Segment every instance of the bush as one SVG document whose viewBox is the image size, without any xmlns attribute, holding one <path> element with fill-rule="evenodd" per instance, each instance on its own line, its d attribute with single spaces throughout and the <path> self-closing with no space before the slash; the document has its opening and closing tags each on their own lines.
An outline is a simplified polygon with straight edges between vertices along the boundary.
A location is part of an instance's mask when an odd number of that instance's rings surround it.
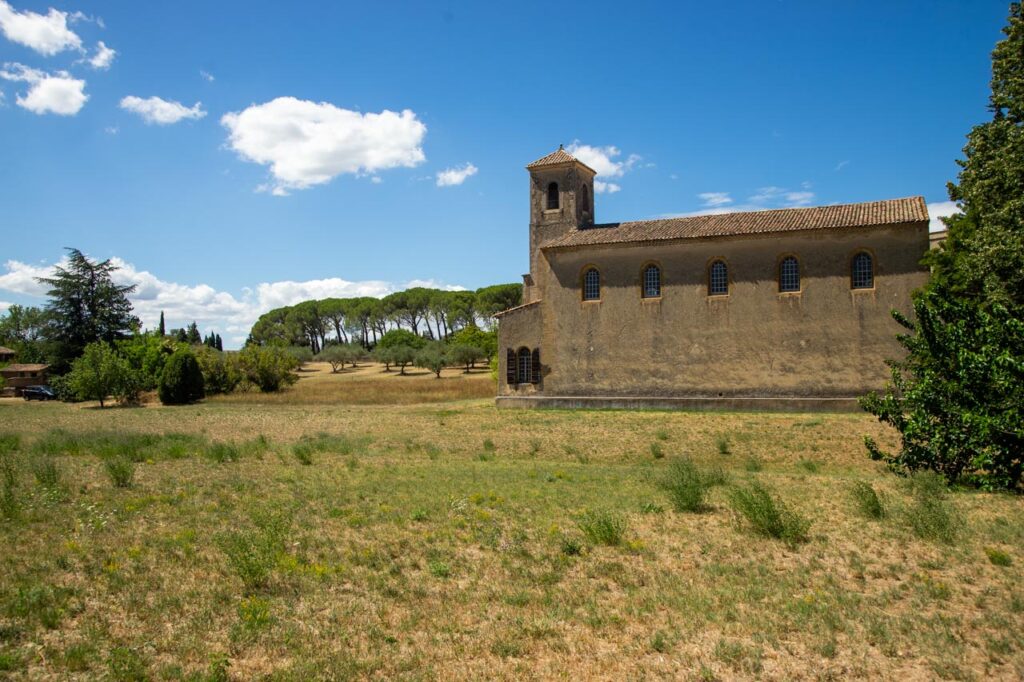
<svg viewBox="0 0 1024 682">
<path fill-rule="evenodd" d="M 622 544 L 627 527 L 627 522 L 623 517 L 608 511 L 586 511 L 579 520 L 578 524 L 585 536 L 594 544 L 613 546 L 618 546 Z"/>
<path fill-rule="evenodd" d="M 756 480 L 745 487 L 733 489 L 730 499 L 734 511 L 745 519 L 756 533 L 768 537 L 782 540 L 791 545 L 807 541 L 810 522 L 800 515 L 789 510 L 782 501 L 774 497 Z"/>
<path fill-rule="evenodd" d="M 990 562 L 994 565 L 1004 567 L 1010 566 L 1012 564 L 1012 560 L 1009 554 L 996 548 L 985 548 L 985 552 Z"/>
<path fill-rule="evenodd" d="M 718 453 L 722 455 L 726 455 L 731 454 L 730 444 L 730 440 L 727 435 L 721 435 L 716 438 L 716 446 Z"/>
<path fill-rule="evenodd" d="M 74 361 L 67 377 L 67 383 L 74 395 L 81 400 L 98 400 L 102 408 L 107 397 L 112 396 L 125 403 L 137 402 L 141 387 L 141 382 L 138 375 L 123 358 L 107 343 L 100 341 L 86 345 L 81 356 Z"/>
<path fill-rule="evenodd" d="M 295 458 L 301 465 L 312 465 L 313 461 L 313 448 L 311 444 L 306 442 L 301 442 L 294 445 L 292 451 Z"/>
<path fill-rule="evenodd" d="M 891 469 L 903 473 L 930 470 L 942 475 L 950 483 L 961 481 L 985 488 L 1015 489 L 1021 480 L 1024 463 L 1020 455 L 1024 434 L 1024 322 L 999 304 L 987 309 L 931 289 L 914 299 L 914 320 L 893 311 L 894 318 L 911 332 L 897 337 L 908 352 L 903 360 L 890 363 L 892 382 L 883 395 L 873 393 L 861 399 L 861 406 L 901 433 L 901 447 L 897 453 L 884 453 L 870 437 L 864 439 L 871 458 L 884 460 Z"/>
<path fill-rule="evenodd" d="M 941 475 L 929 471 L 916 473 L 908 481 L 911 495 L 911 503 L 904 511 L 906 519 L 915 535 L 921 539 L 948 544 L 953 544 L 962 525 L 962 520 L 949 499 L 946 482 Z"/>
<path fill-rule="evenodd" d="M 205 396 L 204 387 L 204 378 L 197 359 L 191 350 L 183 347 L 173 353 L 166 363 L 159 381 L 158 392 L 161 402 L 166 405 L 179 405 L 191 403 L 201 399 Z"/>
<path fill-rule="evenodd" d="M 851 489 L 851 495 L 857 510 L 862 516 L 873 519 L 881 519 L 885 517 L 886 513 L 881 499 L 869 482 L 859 481 L 854 483 Z"/>
<path fill-rule="evenodd" d="M 662 481 L 662 486 L 666 491 L 675 510 L 679 512 L 700 512 L 706 510 L 705 497 L 708 486 L 697 467 L 687 458 L 679 458 L 670 462 L 665 477 Z"/>
<path fill-rule="evenodd" d="M 449 348 L 449 355 L 453 363 L 464 366 L 464 373 L 469 373 L 475 362 L 485 357 L 485 353 L 483 349 L 474 345 L 456 342 Z"/>
<path fill-rule="evenodd" d="M 135 470 L 135 464 L 127 457 L 120 456 L 108 458 L 104 462 L 104 467 L 108 475 L 115 487 L 128 489 L 132 486 Z"/>
<path fill-rule="evenodd" d="M 208 396 L 233 392 L 241 382 L 242 377 L 236 362 L 233 362 L 227 354 L 205 345 L 193 347 L 193 349 L 202 374 L 204 394 Z"/>
<path fill-rule="evenodd" d="M 239 368 L 244 380 L 255 386 L 262 392 L 277 392 L 282 388 L 295 382 L 298 378 L 293 372 L 299 365 L 298 360 L 282 348 L 275 346 L 264 346 L 248 345 L 238 355 Z"/>
</svg>

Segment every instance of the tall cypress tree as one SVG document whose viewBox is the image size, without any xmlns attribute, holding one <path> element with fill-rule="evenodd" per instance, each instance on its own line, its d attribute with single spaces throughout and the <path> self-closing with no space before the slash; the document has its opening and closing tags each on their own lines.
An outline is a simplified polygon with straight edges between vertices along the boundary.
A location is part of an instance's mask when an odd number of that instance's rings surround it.
<svg viewBox="0 0 1024 682">
<path fill-rule="evenodd" d="M 215 346 L 217 350 L 223 352 L 223 345 L 221 336 L 217 333 L 215 339 Z"/>
<path fill-rule="evenodd" d="M 863 407 L 900 431 L 902 442 L 899 453 L 884 453 L 868 439 L 869 452 L 899 471 L 930 469 L 940 472 L 950 481 L 963 480 L 987 487 L 1015 488 L 1021 482 L 1024 447 L 1024 20 L 1020 3 L 1012 3 L 1004 39 L 995 46 L 989 109 L 993 117 L 970 131 L 957 183 L 948 183 L 950 199 L 958 202 L 963 213 L 947 219 L 948 233 L 944 246 L 924 259 L 933 268 L 930 282 L 914 301 L 915 321 L 893 314 L 910 333 L 898 337 L 908 352 L 905 359 L 891 363 L 893 381 L 882 396 L 871 394 L 862 400 Z"/>
<path fill-rule="evenodd" d="M 166 336 L 166 331 L 165 324 L 164 313 L 165 312 L 161 311 L 159 320 L 158 331 L 160 337 Z"/>
</svg>

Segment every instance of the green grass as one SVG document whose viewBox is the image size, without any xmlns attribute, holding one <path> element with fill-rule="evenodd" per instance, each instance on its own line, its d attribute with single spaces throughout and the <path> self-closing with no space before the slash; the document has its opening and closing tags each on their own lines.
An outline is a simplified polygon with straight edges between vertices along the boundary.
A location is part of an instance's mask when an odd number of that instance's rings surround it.
<svg viewBox="0 0 1024 682">
<path fill-rule="evenodd" d="M 16 512 L 0 524 L 0 677 L 16 679 L 397 679 L 408 678 L 810 679 L 830 675 L 884 679 L 902 676 L 1014 679 L 1023 649 L 1024 584 L 1016 567 L 1024 546 L 1024 497 L 940 490 L 960 526 L 951 545 L 914 534 L 919 492 L 866 459 L 860 436 L 866 433 L 892 448 L 894 435 L 861 415 L 798 415 L 496 410 L 489 401 L 440 405 L 262 404 L 255 398 L 182 407 L 96 410 L 69 405 L 0 403 L 0 494 L 9 489 Z M 693 467 L 677 480 L 700 483 L 702 514 L 676 513 L 667 487 L 682 452 Z M 850 491 L 854 480 L 870 486 L 886 513 L 881 522 L 869 522 Z M 734 505 L 735 491 L 751 491 L 750 461 L 758 462 L 756 476 L 768 499 L 751 495 L 750 518 Z M 115 487 L 103 464 L 119 458 L 135 467 L 130 488 Z M 736 457 L 721 457 L 713 443 L 726 433 Z M 56 468 L 56 496 L 49 489 L 48 461 Z M 664 446 L 665 458 L 648 453 L 651 442 Z M 313 466 L 303 466 L 294 452 L 309 453 Z M 799 462 L 820 464 L 812 476 Z"/>
<path fill-rule="evenodd" d="M 764 487 L 761 483 L 755 481 L 732 490 L 730 500 L 734 511 L 745 520 L 753 531 L 766 537 L 782 540 L 791 545 L 795 545 L 809 540 L 808 532 L 810 527 L 810 521 L 800 514 L 791 510 L 788 506 Z"/>
</svg>

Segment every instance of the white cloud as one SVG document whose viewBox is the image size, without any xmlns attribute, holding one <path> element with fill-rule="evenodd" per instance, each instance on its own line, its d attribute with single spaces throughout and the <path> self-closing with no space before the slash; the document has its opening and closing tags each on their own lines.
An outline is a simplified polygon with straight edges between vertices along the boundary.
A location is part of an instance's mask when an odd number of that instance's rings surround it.
<svg viewBox="0 0 1024 682">
<path fill-rule="evenodd" d="M 834 170 L 838 172 L 839 171 L 840 171 L 846 166 L 850 163 L 849 160 L 844 160 L 839 162 L 836 166 Z"/>
<path fill-rule="evenodd" d="M 270 167 L 275 194 L 285 194 L 288 190 L 303 189 L 326 183 L 341 174 L 367 174 L 398 167 L 415 167 L 426 160 L 421 146 L 427 129 L 412 110 L 365 113 L 340 108 L 326 102 L 315 102 L 289 97 L 280 97 L 271 101 L 224 115 L 220 121 L 229 132 L 228 144 L 242 159 Z"/>
<path fill-rule="evenodd" d="M 119 127 L 115 126 L 109 126 L 105 128 L 105 132 L 108 134 L 115 135 L 119 133 Z"/>
<path fill-rule="evenodd" d="M 796 192 L 788 192 L 784 195 L 788 206 L 793 207 L 805 206 L 809 205 L 816 195 L 812 192 L 808 191 L 800 191 Z"/>
<path fill-rule="evenodd" d="M 86 61 L 95 69 L 105 70 L 109 68 L 117 54 L 116 50 L 110 48 L 102 41 L 98 41 L 95 54 Z"/>
<path fill-rule="evenodd" d="M 572 155 L 595 171 L 596 177 L 603 180 L 595 180 L 594 187 L 595 193 L 614 193 L 621 190 L 621 185 L 606 180 L 610 178 L 619 178 L 632 169 L 642 159 L 639 155 L 631 154 L 623 161 L 616 161 L 616 157 L 621 156 L 621 151 L 615 146 L 598 147 L 582 144 L 577 139 L 565 149 Z"/>
<path fill-rule="evenodd" d="M 476 174 L 478 171 L 477 167 L 468 162 L 460 168 L 449 168 L 437 173 L 436 178 L 436 185 L 440 187 L 461 185 L 468 178 Z"/>
<path fill-rule="evenodd" d="M 208 82 L 214 82 L 215 78 L 212 74 L 204 70 L 200 69 L 199 74 L 202 78 Z"/>
<path fill-rule="evenodd" d="M 704 203 L 705 206 L 710 207 L 717 207 L 732 203 L 733 201 L 728 192 L 705 192 L 697 195 Z"/>
<path fill-rule="evenodd" d="M 195 320 L 202 330 L 220 332 L 229 346 L 238 347 L 243 343 L 256 319 L 271 309 L 313 299 L 365 296 L 381 297 L 393 292 L 417 286 L 463 291 L 461 286 L 444 285 L 432 280 L 415 280 L 399 283 L 378 280 L 356 281 L 334 278 L 299 281 L 264 282 L 243 290 L 239 295 L 217 290 L 206 284 L 187 285 L 161 279 L 149 271 L 140 270 L 116 256 L 110 260 L 118 268 L 113 277 L 118 284 L 134 284 L 137 288 L 131 298 L 135 313 L 147 328 L 155 328 L 163 310 L 167 327 L 182 327 Z M 48 288 L 34 278 L 53 276 L 53 266 L 37 266 L 10 259 L 5 264 L 6 273 L 0 274 L 0 291 L 43 299 Z M 66 259 L 58 264 L 66 266 Z"/>
<path fill-rule="evenodd" d="M 927 204 L 927 208 L 930 218 L 929 231 L 934 232 L 946 230 L 946 226 L 939 218 L 950 216 L 961 212 L 956 202 L 950 201 L 943 201 L 941 202 L 934 202 Z"/>
<path fill-rule="evenodd" d="M 19 12 L 4 0 L 0 0 L 0 30 L 8 40 L 28 47 L 46 56 L 51 56 L 66 50 L 81 50 L 81 38 L 68 28 L 68 14 L 52 8 L 44 15 L 29 11 Z"/>
<path fill-rule="evenodd" d="M 13 303 L 5 301 L 0 301 L 0 312 L 6 312 L 13 304 Z"/>
<path fill-rule="evenodd" d="M 185 119 L 200 119 L 206 116 L 206 112 L 202 110 L 200 101 L 190 108 L 176 101 L 170 101 L 154 96 L 144 99 L 134 96 L 126 96 L 120 101 L 119 108 L 138 114 L 148 124 L 166 125 L 173 124 Z"/>
<path fill-rule="evenodd" d="M 815 193 L 806 190 L 810 187 L 810 183 L 803 182 L 804 191 L 791 191 L 781 187 L 771 186 L 759 188 L 754 195 L 749 197 L 749 201 L 756 206 L 752 210 L 771 207 L 784 208 L 800 207 L 809 205 L 815 199 Z"/>
<path fill-rule="evenodd" d="M 51 113 L 68 116 L 77 114 L 89 98 L 84 92 L 86 82 L 81 79 L 75 79 L 66 71 L 48 73 L 16 63 L 6 63 L 0 71 L 0 78 L 17 82 L 27 82 L 30 86 L 27 95 L 17 95 L 16 100 L 18 105 L 37 114 Z"/>
<path fill-rule="evenodd" d="M 370 179 L 373 184 L 380 184 L 384 181 L 378 176 L 372 176 Z"/>
</svg>

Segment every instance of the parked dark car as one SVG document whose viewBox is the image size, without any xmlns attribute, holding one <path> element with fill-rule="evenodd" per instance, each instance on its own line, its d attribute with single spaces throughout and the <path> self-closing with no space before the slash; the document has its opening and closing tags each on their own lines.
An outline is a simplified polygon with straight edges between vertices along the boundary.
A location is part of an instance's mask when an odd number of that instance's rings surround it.
<svg viewBox="0 0 1024 682">
<path fill-rule="evenodd" d="M 47 385 L 38 385 L 34 386 L 29 386 L 22 389 L 22 395 L 25 400 L 53 400 L 57 398 L 57 395 L 51 387 Z"/>
</svg>

